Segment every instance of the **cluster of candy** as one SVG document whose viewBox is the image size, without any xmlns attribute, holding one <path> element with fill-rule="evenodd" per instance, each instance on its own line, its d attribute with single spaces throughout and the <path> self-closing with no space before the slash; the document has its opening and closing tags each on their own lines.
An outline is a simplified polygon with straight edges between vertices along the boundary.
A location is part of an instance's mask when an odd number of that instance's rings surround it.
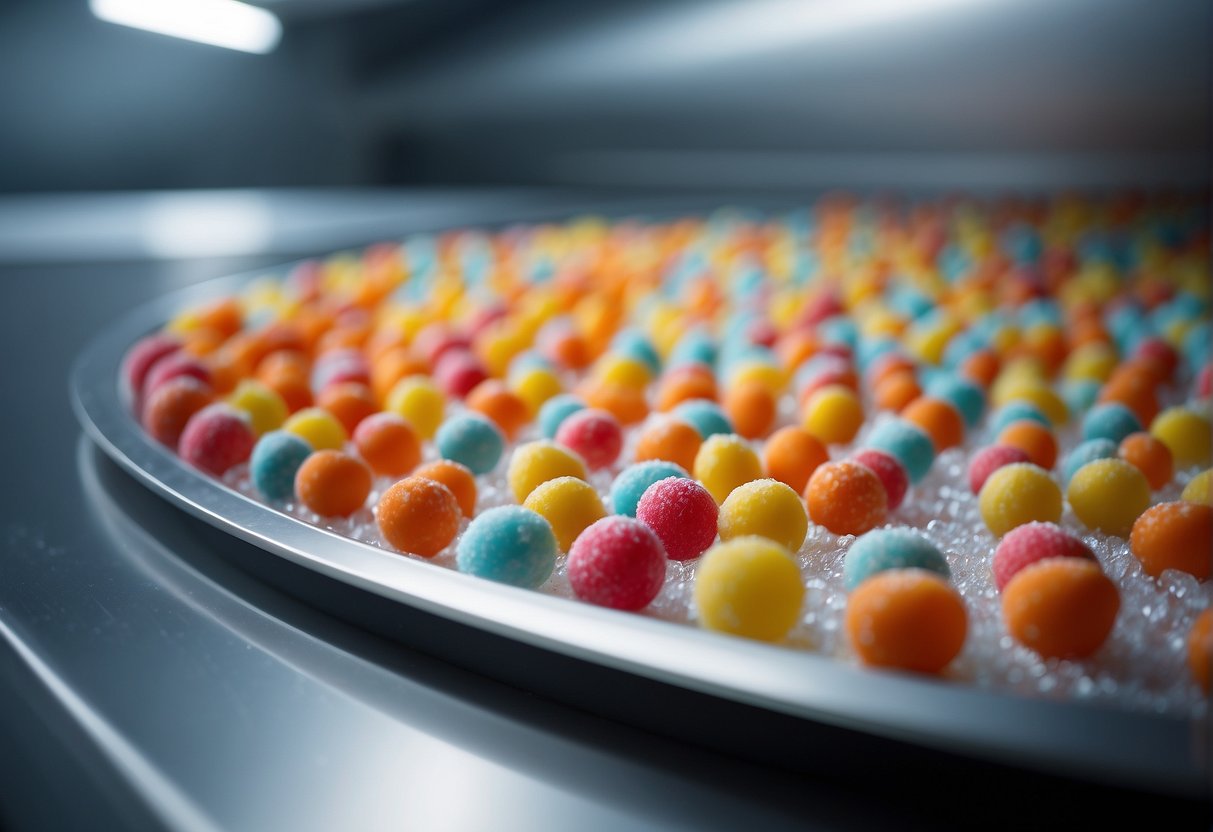
<svg viewBox="0 0 1213 832">
<path fill-rule="evenodd" d="M 968 481 L 994 543 L 988 545 L 1007 635 L 1044 658 L 1083 658 L 1101 649 L 1117 619 L 1122 596 L 1087 543 L 1060 525 L 1066 505 L 1090 532 L 1125 537 L 1150 578 L 1175 569 L 1207 581 L 1213 540 L 1210 461 L 1211 328 L 1208 227 L 1197 205 L 1182 200 L 860 203 L 840 196 L 807 211 L 768 218 L 735 213 L 665 222 L 581 220 L 565 224 L 427 236 L 298 267 L 282 281 L 258 280 L 238 296 L 186 311 L 132 348 L 123 369 L 133 406 L 148 433 L 187 462 L 287 508 L 304 507 L 315 521 L 366 517 L 379 545 L 427 558 L 453 551 L 455 568 L 481 578 L 537 589 L 558 574 L 583 601 L 623 610 L 646 609 L 676 574 L 693 581 L 694 617 L 706 628 L 769 641 L 784 640 L 806 613 L 806 535 L 819 526 L 845 551 L 846 628 L 851 650 L 865 663 L 929 672 L 945 669 L 966 645 L 968 608 L 984 602 L 953 586 L 947 554 L 917 530 L 887 526 L 907 500 L 926 500 L 922 485 L 940 455 L 988 435 L 994 442 L 970 454 Z M 1208 687 L 1209 611 L 1191 629 L 1190 666 Z M 1175 483 L 1186 484 L 1181 499 L 1149 504 Z"/>
</svg>

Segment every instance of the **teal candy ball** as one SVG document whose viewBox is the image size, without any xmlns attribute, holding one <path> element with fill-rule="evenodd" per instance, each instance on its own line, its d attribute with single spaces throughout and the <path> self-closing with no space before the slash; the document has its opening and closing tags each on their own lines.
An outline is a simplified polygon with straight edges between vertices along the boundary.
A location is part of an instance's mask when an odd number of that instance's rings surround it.
<svg viewBox="0 0 1213 832">
<path fill-rule="evenodd" d="M 492 581 L 525 588 L 536 588 L 543 584 L 554 570 L 558 542 L 548 521 L 534 511 L 518 506 L 502 506 L 485 511 L 472 521 L 457 545 L 456 564 L 459 571 Z"/>
<path fill-rule="evenodd" d="M 882 571 L 893 569 L 920 568 L 934 572 L 945 578 L 950 578 L 950 570 L 944 557 L 937 547 L 924 537 L 907 529 L 877 529 L 863 535 L 854 541 L 845 557 L 843 574 L 845 588 L 849 591 L 854 589 L 865 580 Z"/>
</svg>

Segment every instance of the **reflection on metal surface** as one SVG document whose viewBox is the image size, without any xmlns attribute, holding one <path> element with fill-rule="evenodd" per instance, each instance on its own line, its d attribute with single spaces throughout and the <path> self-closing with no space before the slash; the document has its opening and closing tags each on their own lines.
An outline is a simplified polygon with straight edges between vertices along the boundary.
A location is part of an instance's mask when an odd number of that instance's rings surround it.
<svg viewBox="0 0 1213 832">
<path fill-rule="evenodd" d="M 255 191 L 222 191 L 210 193 L 154 195 L 144 207 L 141 228 L 144 246 L 149 256 L 168 259 L 181 259 L 256 254 L 265 251 L 272 237 L 272 214 L 266 199 Z"/>
<path fill-rule="evenodd" d="M 281 24 L 275 15 L 264 9 L 233 0 L 90 0 L 90 8 L 100 20 L 202 43 L 257 54 L 268 54 L 277 46 L 282 34 Z"/>
</svg>

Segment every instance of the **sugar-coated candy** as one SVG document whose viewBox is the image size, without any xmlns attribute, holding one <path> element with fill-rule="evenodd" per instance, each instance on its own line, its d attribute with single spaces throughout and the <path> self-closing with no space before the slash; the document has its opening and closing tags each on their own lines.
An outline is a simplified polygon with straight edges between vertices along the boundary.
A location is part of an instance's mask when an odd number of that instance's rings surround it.
<svg viewBox="0 0 1213 832">
<path fill-rule="evenodd" d="M 998 444 L 1008 445 L 1019 448 L 1028 454 L 1029 460 L 1034 464 L 1046 470 L 1050 470 L 1054 467 L 1058 453 L 1058 444 L 1052 430 L 1034 421 L 1025 419 L 1012 422 L 999 433 L 996 440 Z"/>
<path fill-rule="evenodd" d="M 395 549 L 428 558 L 437 554 L 449 545 L 458 533 L 461 513 L 455 497 L 445 485 L 432 479 L 414 476 L 400 480 L 385 491 L 380 498 L 376 512 L 377 524 L 385 540 Z"/>
<path fill-rule="evenodd" d="M 610 413 L 594 408 L 588 408 L 569 415 L 561 424 L 556 435 L 556 442 L 576 452 L 591 470 L 595 470 L 608 467 L 616 461 L 622 449 L 623 443 L 622 429 L 617 419 Z"/>
<path fill-rule="evenodd" d="M 724 395 L 722 405 L 727 417 L 737 433 L 745 438 L 754 439 L 766 436 L 775 422 L 777 415 L 777 398 L 768 385 L 758 380 L 749 379 L 731 383 Z"/>
<path fill-rule="evenodd" d="M 1208 418 L 1191 409 L 1180 406 L 1170 408 L 1158 414 L 1150 424 L 1150 433 L 1165 444 L 1171 452 L 1176 465 L 1183 467 L 1194 465 L 1208 466 L 1213 455 L 1213 427 Z"/>
<path fill-rule="evenodd" d="M 673 411 L 678 418 L 686 422 L 696 429 L 705 440 L 715 435 L 727 435 L 733 433 L 733 428 L 724 410 L 714 402 L 703 399 L 693 399 L 677 406 Z"/>
<path fill-rule="evenodd" d="M 1207 469 L 1194 477 L 1184 488 L 1180 498 L 1186 501 L 1213 505 L 1213 469 Z"/>
<path fill-rule="evenodd" d="M 228 403 L 248 414 L 254 433 L 258 436 L 281 427 L 289 415 L 287 404 L 278 392 L 257 380 L 246 379 L 241 381 L 227 399 Z"/>
<path fill-rule="evenodd" d="M 340 451 L 332 450 L 320 450 L 307 457 L 297 470 L 295 480 L 295 492 L 301 503 L 318 515 L 329 517 L 347 517 L 362 507 L 371 491 L 373 480 L 370 470 L 359 460 Z"/>
<path fill-rule="evenodd" d="M 852 591 L 847 601 L 845 625 L 850 645 L 864 664 L 927 673 L 937 673 L 943 670 L 962 649 L 967 633 L 967 616 L 962 598 L 946 580 L 933 572 L 921 569 L 893 569 L 881 572 L 866 580 Z"/>
<path fill-rule="evenodd" d="M 154 439 L 171 448 L 176 448 L 184 428 L 193 415 L 214 401 L 213 392 L 209 385 L 190 376 L 182 376 L 165 382 L 149 395 L 143 405 L 141 422 L 146 432 Z"/>
<path fill-rule="evenodd" d="M 932 380 L 927 386 L 926 392 L 929 396 L 947 401 L 959 411 L 967 428 L 974 428 L 979 424 L 985 409 L 985 394 L 981 387 L 972 381 L 956 375 L 944 375 Z"/>
<path fill-rule="evenodd" d="M 572 476 L 583 480 L 587 478 L 586 466 L 578 455 L 553 442 L 544 439 L 517 446 L 511 456 L 507 471 L 507 480 L 515 499 L 521 504 L 540 483 L 563 476 Z"/>
<path fill-rule="evenodd" d="M 689 471 L 693 468 L 695 457 L 702 443 L 702 438 L 695 428 L 679 419 L 663 415 L 642 430 L 637 440 L 634 452 L 636 462 L 651 460 L 662 460 L 674 463 Z"/>
<path fill-rule="evenodd" d="M 330 385 L 322 390 L 316 397 L 316 405 L 332 414 L 344 428 L 347 435 L 351 435 L 361 421 L 379 411 L 378 403 L 369 386 L 360 382 L 348 381 Z"/>
<path fill-rule="evenodd" d="M 543 483 L 533 490 L 524 502 L 523 506 L 545 518 L 552 527 L 560 551 L 568 552 L 578 536 L 589 526 L 607 515 L 602 499 L 590 484 L 575 477 L 560 477 Z"/>
<path fill-rule="evenodd" d="M 210 371 L 204 363 L 183 351 L 169 353 L 158 360 L 147 371 L 141 391 L 144 400 L 161 385 L 172 379 L 184 376 L 192 377 L 214 388 L 215 384 Z"/>
<path fill-rule="evenodd" d="M 851 460 L 868 468 L 875 473 L 885 490 L 888 511 L 892 512 L 899 508 L 904 500 L 909 487 L 909 478 L 904 467 L 896 458 L 886 452 L 868 448 L 863 448 L 851 455 Z"/>
<path fill-rule="evenodd" d="M 444 419 L 445 403 L 445 396 L 429 378 L 422 376 L 409 376 L 399 381 L 390 391 L 385 404 L 387 410 L 400 416 L 411 425 L 421 439 L 431 439 Z"/>
<path fill-rule="evenodd" d="M 864 415 L 862 404 L 854 391 L 842 385 L 829 385 L 815 391 L 804 406 L 804 428 L 826 445 L 850 443 L 863 423 Z"/>
<path fill-rule="evenodd" d="M 535 512 L 520 506 L 500 506 L 485 511 L 470 524 L 456 547 L 456 563 L 459 571 L 492 581 L 525 588 L 537 588 L 546 581 L 554 569 L 558 542 L 548 521 Z"/>
<path fill-rule="evenodd" d="M 1040 561 L 1024 568 L 1013 577 L 1003 590 L 1002 599 L 1003 618 L 1008 632 L 1016 641 L 1046 658 L 1077 659 L 1089 656 L 1101 647 L 1113 628 L 1120 606 L 1119 594 L 1114 583 L 1104 575 L 1098 563 L 1087 558 L 1058 557 Z"/>
<path fill-rule="evenodd" d="M 433 380 L 446 395 L 457 398 L 464 398 L 482 382 L 489 378 L 488 372 L 479 358 L 469 350 L 462 348 L 454 348 L 443 353 L 434 363 Z"/>
<path fill-rule="evenodd" d="M 675 464 L 663 461 L 654 460 L 634 464 L 626 467 L 619 473 L 612 484 L 609 497 L 612 510 L 615 514 L 635 517 L 639 502 L 645 491 L 654 483 L 669 477 L 689 477 L 688 471 Z"/>
<path fill-rule="evenodd" d="M 1063 505 L 1061 491 L 1045 470 L 1031 463 L 1015 463 L 999 468 L 988 477 L 979 494 L 979 508 L 983 519 L 990 531 L 996 536 L 1001 536 L 1018 526 L 1034 521 L 1055 523 L 1060 519 Z"/>
<path fill-rule="evenodd" d="M 717 544 L 705 554 L 697 570 L 694 588 L 694 597 L 700 624 L 709 629 L 758 640 L 777 641 L 783 638 L 798 620 L 804 596 L 804 587 L 799 569 L 788 551 L 777 543 L 760 537 L 743 537 Z"/>
<path fill-rule="evenodd" d="M 718 521 L 719 534 L 722 540 L 755 535 L 775 541 L 790 551 L 796 552 L 803 543 L 807 532 L 808 520 L 805 505 L 799 494 L 783 483 L 773 479 L 760 479 L 743 484 L 734 489 L 720 506 Z"/>
<path fill-rule="evenodd" d="M 1187 647 L 1189 668 L 1193 677 L 1207 695 L 1213 690 L 1213 674 L 1210 669 L 1213 664 L 1213 609 L 1207 609 L 1197 617 L 1189 634 Z"/>
<path fill-rule="evenodd" d="M 585 408 L 585 402 L 577 396 L 570 394 L 560 394 L 546 401 L 540 409 L 537 419 L 542 437 L 549 439 L 555 439 L 559 427 L 568 416 Z"/>
<path fill-rule="evenodd" d="M 829 461 L 829 454 L 825 445 L 806 429 L 794 425 L 781 428 L 768 438 L 763 448 L 763 463 L 768 476 L 787 484 L 799 494 L 803 493 L 809 478 L 819 465 Z"/>
<path fill-rule="evenodd" d="M 310 407 L 299 411 L 290 416 L 283 425 L 282 429 L 300 436 L 316 450 L 340 450 L 349 438 L 343 425 L 327 410 L 317 407 Z"/>
<path fill-rule="evenodd" d="M 994 552 L 991 564 L 996 586 L 1001 592 L 1016 574 L 1032 564 L 1048 558 L 1063 557 L 1095 559 L 1090 548 L 1080 539 L 1053 523 L 1035 521 L 1018 526 L 1007 533 L 999 543 Z"/>
<path fill-rule="evenodd" d="M 851 545 L 845 557 L 843 575 L 845 587 L 849 592 L 877 573 L 892 569 L 924 569 L 935 573 L 946 579 L 951 575 L 946 559 L 936 546 L 919 533 L 903 528 L 888 528 L 869 531 L 856 539 Z"/>
<path fill-rule="evenodd" d="M 662 541 L 669 559 L 682 561 L 697 558 L 712 545 L 717 536 L 719 509 L 711 494 L 699 483 L 686 477 L 677 476 L 658 480 L 644 490 L 636 509 L 636 518 L 652 529 Z"/>
<path fill-rule="evenodd" d="M 442 457 L 461 463 L 475 474 L 486 474 L 496 467 L 504 451 L 505 439 L 497 425 L 485 417 L 470 413 L 464 413 L 447 419 L 439 428 L 434 437 L 435 446 Z"/>
<path fill-rule="evenodd" d="M 306 459 L 313 453 L 313 449 L 300 436 L 284 431 L 272 431 L 261 435 L 253 448 L 249 462 L 249 472 L 254 487 L 267 499 L 273 501 L 283 501 L 291 499 L 295 493 L 295 480 L 297 472 Z"/>
<path fill-rule="evenodd" d="M 570 585 L 577 597 L 595 605 L 624 610 L 639 610 L 648 605 L 658 594 L 665 580 L 667 558 L 661 540 L 647 525 L 633 518 L 616 515 L 597 520 L 578 536 L 569 551 L 567 568 Z"/>
<path fill-rule="evenodd" d="M 1150 485 L 1139 469 L 1119 458 L 1096 460 L 1080 468 L 1071 479 L 1067 488 L 1067 498 L 1076 516 L 1088 527 L 1121 537 L 1127 537 L 1134 523 L 1150 504 Z"/>
<path fill-rule="evenodd" d="M 1098 439 L 1105 439 L 1118 443 L 1129 435 L 1142 430 L 1142 426 L 1136 415 L 1126 406 L 1117 402 L 1111 402 L 1097 405 L 1084 415 L 1082 422 L 1082 435 L 1085 440 Z"/>
<path fill-rule="evenodd" d="M 1084 441 L 1073 449 L 1064 459 L 1061 471 L 1063 484 L 1068 485 L 1077 471 L 1090 462 L 1100 459 L 1109 459 L 1117 456 L 1117 444 L 1111 440 L 1106 438 L 1095 438 Z"/>
<path fill-rule="evenodd" d="M 188 419 L 178 441 L 177 450 L 180 457 L 191 465 L 216 476 L 221 476 L 233 467 L 248 460 L 255 442 L 255 438 L 246 414 L 223 403 L 213 403 L 196 412 Z"/>
<path fill-rule="evenodd" d="M 964 438 L 964 420 L 958 409 L 948 401 L 928 396 L 920 396 L 905 407 L 900 414 L 901 419 L 921 429 L 930 439 L 937 452 L 960 445 Z"/>
<path fill-rule="evenodd" d="M 1144 511 L 1133 524 L 1130 535 L 1130 548 L 1147 574 L 1158 578 L 1166 569 L 1176 569 L 1195 576 L 1199 580 L 1209 579 L 1213 567 L 1213 506 L 1183 500 L 1157 504 Z"/>
<path fill-rule="evenodd" d="M 1015 446 L 994 444 L 981 449 L 971 458 L 968 470 L 968 476 L 971 492 L 978 495 L 989 476 L 998 469 L 1010 464 L 1030 462 L 1026 452 Z"/>
<path fill-rule="evenodd" d="M 137 397 L 143 389 L 148 372 L 160 359 L 182 349 L 182 342 L 179 337 L 168 333 L 156 333 L 145 337 L 134 344 L 125 355 L 122 366 L 122 376 L 130 392 Z"/>
<path fill-rule="evenodd" d="M 705 440 L 697 453 L 692 474 L 704 486 L 718 503 L 722 503 L 731 491 L 738 486 L 762 477 L 761 461 L 749 445 L 738 436 L 726 434 L 714 434 Z"/>
<path fill-rule="evenodd" d="M 411 425 L 398 415 L 388 412 L 380 412 L 363 419 L 357 426 L 353 435 L 353 441 L 361 457 L 376 475 L 398 478 L 408 474 L 420 464 L 422 456 L 420 440 Z"/>
<path fill-rule="evenodd" d="M 1122 440 L 1117 451 L 1119 456 L 1143 472 L 1152 490 L 1157 491 L 1171 482 L 1174 474 L 1173 458 L 1169 448 L 1160 440 L 1145 431 L 1131 434 Z"/>
<path fill-rule="evenodd" d="M 465 403 L 469 409 L 485 417 L 497 426 L 506 439 L 513 440 L 530 421 L 530 407 L 522 398 L 497 379 L 486 379 L 480 383 L 467 394 Z"/>
<path fill-rule="evenodd" d="M 838 535 L 860 535 L 884 522 L 888 509 L 888 497 L 880 478 L 869 468 L 849 459 L 822 464 L 810 477 L 805 493 L 809 514 L 813 521 Z"/>
<path fill-rule="evenodd" d="M 531 419 L 537 417 L 543 405 L 558 395 L 563 393 L 564 387 L 559 377 L 552 370 L 542 367 L 533 367 L 520 373 L 509 381 L 511 390 L 526 404 Z"/>
<path fill-rule="evenodd" d="M 446 459 L 439 459 L 424 464 L 414 469 L 411 476 L 433 480 L 445 486 L 454 496 L 461 514 L 469 519 L 474 516 L 478 494 L 478 490 L 475 479 L 470 469 L 458 462 Z"/>
<path fill-rule="evenodd" d="M 935 456 L 935 447 L 930 437 L 918 427 L 900 419 L 894 419 L 879 425 L 868 436 L 866 442 L 868 447 L 887 452 L 898 460 L 905 469 L 913 484 L 920 482 L 929 471 Z"/>
<path fill-rule="evenodd" d="M 1051 427 L 1052 423 L 1042 410 L 1033 403 L 1023 400 L 1012 400 L 995 412 L 990 421 L 990 431 L 994 436 L 1014 422 L 1026 419 L 1033 420 L 1046 427 Z"/>
</svg>

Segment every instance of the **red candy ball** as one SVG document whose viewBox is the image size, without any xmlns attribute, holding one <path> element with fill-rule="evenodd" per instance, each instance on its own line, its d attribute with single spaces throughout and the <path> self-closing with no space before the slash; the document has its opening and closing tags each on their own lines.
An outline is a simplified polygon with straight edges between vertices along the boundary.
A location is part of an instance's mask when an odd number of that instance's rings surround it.
<svg viewBox="0 0 1213 832">
<path fill-rule="evenodd" d="M 595 409 L 583 409 L 567 417 L 559 426 L 554 440 L 580 455 L 591 469 L 600 469 L 610 466 L 618 458 L 623 446 L 622 429 L 617 419 L 606 411 Z"/>
<path fill-rule="evenodd" d="M 648 526 L 631 518 L 615 515 L 598 520 L 583 531 L 575 540 L 568 555 L 568 576 L 572 589 L 579 598 L 597 605 L 623 610 L 638 610 L 648 605 L 658 594 L 665 580 L 667 558 L 660 539 Z"/>
<path fill-rule="evenodd" d="M 1045 559 L 1059 557 L 1084 558 L 1094 561 L 1094 554 L 1084 542 L 1052 523 L 1031 522 L 1012 529 L 1000 541 L 993 555 L 992 568 L 997 588 L 1002 591 L 1015 575 L 1027 567 Z"/>
<path fill-rule="evenodd" d="M 455 348 L 444 352 L 434 368 L 433 378 L 440 388 L 449 395 L 463 399 L 474 388 L 489 377 L 483 365 L 475 355 L 464 349 Z"/>
<path fill-rule="evenodd" d="M 981 490 L 987 478 L 995 471 L 1009 464 L 1029 462 L 1029 457 L 1026 452 L 1019 448 L 1008 445 L 992 445 L 981 449 L 971 459 L 968 472 L 969 482 L 972 492 L 977 495 Z"/>
<path fill-rule="evenodd" d="M 186 424 L 178 443 L 178 452 L 181 458 L 192 465 L 219 477 L 235 465 L 247 461 L 252 451 L 256 438 L 246 416 L 230 406 L 220 403 L 207 406 L 193 415 Z"/>
<path fill-rule="evenodd" d="M 181 341 L 172 335 L 157 333 L 144 338 L 134 344 L 124 358 L 122 370 L 123 377 L 131 392 L 137 395 L 141 392 L 148 373 L 153 366 L 161 359 L 180 350 L 182 346 Z"/>
<path fill-rule="evenodd" d="M 198 360 L 183 352 L 174 352 L 165 356 L 153 364 L 145 377 L 142 389 L 142 394 L 145 401 L 158 387 L 171 379 L 186 376 L 192 377 L 208 385 L 213 384 L 210 370 Z"/>
<path fill-rule="evenodd" d="M 871 449 L 863 449 L 852 455 L 851 459 L 872 470 L 880 480 L 887 494 L 889 511 L 895 511 L 902 503 L 909 486 L 909 477 L 905 469 L 895 457 L 882 451 Z"/>
<path fill-rule="evenodd" d="M 1198 372 L 1195 384 L 1196 394 L 1201 398 L 1207 398 L 1213 395 L 1213 362 L 1208 362 Z"/>
<path fill-rule="evenodd" d="M 716 538 L 719 508 L 710 493 L 696 481 L 680 477 L 671 477 L 656 482 L 645 490 L 638 503 L 636 515 L 637 519 L 653 530 L 663 542 L 667 556 L 674 560 L 690 560 L 698 557 L 712 545 Z"/>
<path fill-rule="evenodd" d="M 447 325 L 440 323 L 434 323 L 426 326 L 418 333 L 413 343 L 414 347 L 432 364 L 436 363 L 443 355 L 452 350 L 470 351 L 471 345 L 470 339 L 451 330 Z"/>
</svg>

